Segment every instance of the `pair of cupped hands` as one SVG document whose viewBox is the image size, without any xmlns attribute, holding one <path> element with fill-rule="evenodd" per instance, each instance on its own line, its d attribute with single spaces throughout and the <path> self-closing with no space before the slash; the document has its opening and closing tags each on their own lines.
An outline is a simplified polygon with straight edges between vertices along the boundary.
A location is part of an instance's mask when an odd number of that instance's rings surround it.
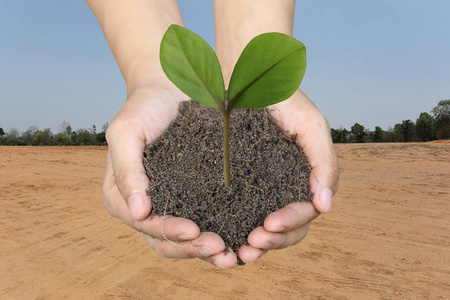
<svg viewBox="0 0 450 300">
<path fill-rule="evenodd" d="M 314 195 L 312 202 L 296 202 L 270 214 L 265 220 L 264 225 L 254 229 L 248 237 L 248 245 L 242 245 L 236 253 L 226 251 L 224 242 L 219 235 L 209 232 L 201 232 L 195 223 L 187 219 L 169 216 L 148 218 L 152 208 L 151 199 L 145 194 L 150 184 L 146 175 L 143 163 L 144 148 L 160 136 L 177 116 L 179 104 L 188 98 L 169 82 L 149 85 L 141 86 L 128 93 L 128 98 L 108 127 L 106 135 L 108 143 L 108 149 L 103 188 L 104 205 L 109 214 L 121 220 L 129 226 L 142 233 L 146 242 L 162 257 L 183 259 L 198 258 L 223 268 L 229 268 L 236 264 L 238 255 L 242 262 L 247 263 L 255 261 L 269 250 L 285 248 L 297 244 L 306 236 L 311 222 L 322 213 L 330 211 L 333 195 L 337 190 L 339 172 L 336 154 L 332 142 L 328 122 L 308 97 L 299 89 L 289 99 L 267 108 L 277 124 L 288 134 L 297 134 L 297 141 L 308 158 L 311 168 L 310 187 Z"/>
</svg>

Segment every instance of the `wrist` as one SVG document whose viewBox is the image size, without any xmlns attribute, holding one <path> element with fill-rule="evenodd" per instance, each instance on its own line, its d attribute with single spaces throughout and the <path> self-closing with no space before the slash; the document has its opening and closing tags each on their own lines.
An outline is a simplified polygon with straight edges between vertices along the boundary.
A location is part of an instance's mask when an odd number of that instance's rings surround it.
<svg viewBox="0 0 450 300">
<path fill-rule="evenodd" d="M 127 100 L 135 98 L 139 95 L 147 96 L 156 96 L 162 99 L 172 100 L 176 102 L 180 102 L 189 98 L 183 93 L 166 77 L 162 77 L 143 80 L 136 81 L 131 83 L 127 83 Z"/>
</svg>

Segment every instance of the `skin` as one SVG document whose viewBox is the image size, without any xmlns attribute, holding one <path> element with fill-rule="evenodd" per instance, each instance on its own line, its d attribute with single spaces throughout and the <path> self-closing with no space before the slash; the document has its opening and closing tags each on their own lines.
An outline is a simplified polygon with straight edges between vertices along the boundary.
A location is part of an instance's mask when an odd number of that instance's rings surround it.
<svg viewBox="0 0 450 300">
<path fill-rule="evenodd" d="M 201 233 L 197 225 L 189 220 L 173 217 L 148 219 L 152 204 L 145 191 L 150 186 L 143 165 L 143 152 L 146 144 L 150 143 L 163 133 L 177 114 L 179 103 L 188 98 L 170 82 L 162 71 L 159 61 L 159 47 L 163 34 L 172 23 L 184 26 L 176 0 L 154 0 L 87 0 L 103 31 L 121 71 L 127 86 L 127 99 L 109 126 L 106 134 L 108 149 L 103 187 L 104 204 L 107 212 L 142 233 L 146 241 L 159 255 L 169 258 L 199 258 L 222 268 L 232 267 L 236 263 L 238 254 L 243 262 L 253 262 L 269 250 L 280 249 L 297 244 L 306 236 L 311 222 L 321 213 L 330 211 L 332 198 L 337 188 L 339 173 L 337 160 L 331 139 L 328 122 L 303 92 L 299 89 L 291 98 L 268 108 L 270 112 L 280 127 L 288 134 L 298 134 L 298 140 L 309 160 L 312 168 L 311 177 L 311 191 L 315 193 L 312 203 L 294 203 L 269 215 L 262 226 L 251 232 L 248 239 L 249 245 L 240 247 L 237 253 L 224 254 L 224 242 L 217 234 L 208 232 Z M 222 0 L 214 1 L 216 25 L 217 54 L 223 70 L 225 82 L 228 83 L 235 63 L 245 45 L 256 35 L 264 32 L 275 31 L 292 34 L 294 1 L 282 0 L 277 1 L 267 0 Z"/>
<path fill-rule="evenodd" d="M 295 203 L 273 213 L 266 218 L 264 226 L 257 228 L 250 234 L 248 239 L 249 245 L 240 247 L 238 254 L 244 263 L 254 261 L 268 250 L 285 248 L 301 241 L 307 234 L 311 221 L 321 213 L 330 211 L 332 196 L 337 190 L 339 172 L 336 154 L 331 139 L 329 124 L 309 98 L 299 89 L 294 95 L 287 100 L 267 108 L 277 123 L 288 135 L 297 134 L 297 140 L 308 158 L 312 169 L 311 176 L 311 190 L 315 195 L 312 203 Z M 295 5 L 295 0 L 276 1 L 270 0 L 248 0 L 244 1 L 236 0 L 215 0 L 214 5 L 216 32 L 216 43 L 217 53 L 226 84 L 229 82 L 234 66 L 247 43 L 254 37 L 264 32 L 281 32 L 292 36 Z"/>
</svg>

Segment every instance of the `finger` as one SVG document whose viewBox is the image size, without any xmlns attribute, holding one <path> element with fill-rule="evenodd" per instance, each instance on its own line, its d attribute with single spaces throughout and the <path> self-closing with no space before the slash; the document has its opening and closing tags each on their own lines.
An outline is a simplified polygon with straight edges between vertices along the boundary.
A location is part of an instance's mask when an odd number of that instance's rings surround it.
<svg viewBox="0 0 450 300">
<path fill-rule="evenodd" d="M 321 114 L 307 117 L 305 121 L 309 124 L 306 129 L 309 133 L 302 138 L 298 136 L 298 142 L 302 147 L 305 154 L 308 158 L 311 169 L 310 180 L 311 191 L 314 195 L 312 200 L 316 210 L 322 213 L 327 212 L 331 210 L 333 192 L 337 190 L 339 175 L 339 170 L 336 152 L 332 143 L 330 131 L 328 123 Z"/>
<path fill-rule="evenodd" d="M 202 233 L 197 239 L 184 242 L 176 242 L 165 239 L 154 238 L 148 235 L 144 234 L 144 238 L 151 248 L 153 248 L 157 254 L 165 258 L 189 259 L 190 258 L 208 258 L 218 254 L 224 251 L 225 247 L 223 240 L 216 233 Z"/>
<path fill-rule="evenodd" d="M 275 233 L 266 231 L 263 227 L 259 227 L 252 231 L 248 237 L 248 241 L 250 246 L 264 250 L 282 249 L 296 244 L 300 242 L 306 235 L 310 227 L 310 223 L 308 223 L 303 226 L 288 232 L 282 233 Z"/>
<path fill-rule="evenodd" d="M 103 200 L 105 208 L 110 215 L 114 217 L 118 218 L 122 220 L 126 223 L 130 225 L 131 223 L 131 217 L 129 213 L 128 208 L 116 184 L 113 172 L 110 153 L 109 149 L 108 149 L 106 161 L 105 172 L 102 188 L 102 192 Z"/>
<path fill-rule="evenodd" d="M 339 176 L 339 169 L 337 157 L 331 138 L 330 128 L 327 120 L 320 112 L 311 100 L 299 89 L 291 98 L 276 105 L 271 112 L 279 125 L 289 134 L 297 134 L 297 142 L 301 147 L 308 160 L 311 167 L 310 184 L 311 190 L 314 194 L 313 203 L 317 211 L 323 213 L 331 210 L 332 196 L 337 191 Z"/>
<path fill-rule="evenodd" d="M 311 191 L 314 195 L 312 201 L 317 211 L 321 213 L 329 212 L 331 210 L 332 202 L 332 198 L 338 187 L 339 173 L 339 169 L 336 155 L 333 149 L 325 149 L 329 147 L 327 145 L 320 150 L 313 150 L 315 154 L 310 156 L 310 163 L 311 169 L 310 180 L 310 187 Z M 308 155 L 306 150 L 304 154 Z"/>
<path fill-rule="evenodd" d="M 159 217 L 158 215 L 153 217 L 147 218 L 142 221 L 133 221 L 132 227 L 145 234 L 157 239 L 174 241 L 175 242 L 181 241 L 192 240 L 199 238 L 200 234 L 200 230 L 198 226 L 192 221 L 187 219 L 169 216 Z"/>
<path fill-rule="evenodd" d="M 151 203 L 146 193 L 149 183 L 144 166 L 143 157 L 144 150 L 147 144 L 152 142 L 164 132 L 164 131 L 177 116 L 179 101 L 174 99 L 176 95 L 166 91 L 165 87 L 161 89 L 154 88 L 152 92 L 146 91 L 137 91 L 131 94 L 107 129 L 106 136 L 109 145 L 114 176 L 119 190 L 125 200 L 130 211 L 131 216 L 136 220 L 142 220 L 147 217 L 151 209 Z"/>
<path fill-rule="evenodd" d="M 225 269 L 233 267 L 237 262 L 237 257 L 235 253 L 231 250 L 227 252 L 224 251 L 212 256 L 204 258 L 199 258 L 210 263 L 223 269 Z"/>
<path fill-rule="evenodd" d="M 311 202 L 305 201 L 303 202 L 298 202 L 292 203 L 283 208 L 272 213 L 265 219 L 264 224 L 264 229 L 269 232 L 287 232 L 301 227 L 309 223 L 320 215 Z"/>
<path fill-rule="evenodd" d="M 105 207 L 109 214 L 120 219 L 129 226 L 145 234 L 161 239 L 166 239 L 177 241 L 190 240 L 196 238 L 200 235 L 200 230 L 194 222 L 183 218 L 177 218 L 169 216 L 163 217 L 156 216 L 151 218 L 147 218 L 141 221 L 137 221 L 132 217 L 124 199 L 118 189 L 113 175 L 112 174 L 112 167 L 110 161 L 110 156 L 108 152 L 103 188 L 103 197 Z"/>
<path fill-rule="evenodd" d="M 107 134 L 107 138 L 109 145 L 112 165 L 115 181 L 119 190 L 129 209 L 131 217 L 136 220 L 142 220 L 149 215 L 151 208 L 151 203 L 145 191 L 149 188 L 149 181 L 146 175 L 143 163 L 143 154 L 145 146 L 145 137 L 138 134 L 144 134 L 139 132 L 128 132 L 135 127 L 130 124 L 123 123 L 119 120 L 114 123 L 112 122 L 108 128 Z"/>
<path fill-rule="evenodd" d="M 238 250 L 238 255 L 242 262 L 246 263 L 250 263 L 254 262 L 268 251 L 258 248 L 253 247 L 249 245 L 242 245 Z"/>
</svg>

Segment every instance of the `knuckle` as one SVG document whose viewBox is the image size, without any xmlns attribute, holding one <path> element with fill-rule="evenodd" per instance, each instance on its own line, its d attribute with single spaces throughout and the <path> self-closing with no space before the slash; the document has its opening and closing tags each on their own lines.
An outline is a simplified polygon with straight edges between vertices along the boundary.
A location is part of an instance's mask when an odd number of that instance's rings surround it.
<svg viewBox="0 0 450 300">
<path fill-rule="evenodd" d="M 114 171 L 114 178 L 116 183 L 119 183 L 126 182 L 126 181 L 128 177 L 128 173 L 126 169 L 122 167 L 118 166 L 120 167 L 116 167 Z"/>
<path fill-rule="evenodd" d="M 310 223 L 306 223 L 308 224 L 304 225 L 300 231 L 299 238 L 300 238 L 298 242 L 302 241 L 305 238 L 309 231 L 310 225 Z"/>
<path fill-rule="evenodd" d="M 120 129 L 124 127 L 124 123 L 120 117 L 116 116 L 110 123 L 107 128 L 105 135 L 107 139 L 109 138 L 111 139 L 115 134 L 115 133 L 120 131 Z"/>
<path fill-rule="evenodd" d="M 167 244 L 163 241 L 161 241 L 153 248 L 156 253 L 163 258 L 172 258 L 172 257 L 167 250 Z"/>
<path fill-rule="evenodd" d="M 113 217 L 117 217 L 112 208 L 109 202 L 105 196 L 103 196 L 103 202 L 105 209 L 109 215 Z"/>
<path fill-rule="evenodd" d="M 106 139 L 108 144 L 110 144 L 114 135 L 113 133 L 116 131 L 117 123 L 117 121 L 113 120 L 108 126 L 106 131 L 105 136 Z"/>
<path fill-rule="evenodd" d="M 164 258 L 168 258 L 167 257 L 163 248 L 163 241 L 157 238 L 153 237 L 149 235 L 144 234 L 145 239 L 148 245 L 154 250 L 156 254 Z"/>
<path fill-rule="evenodd" d="M 118 136 L 119 140 L 121 135 L 126 135 L 129 130 L 130 121 L 123 117 L 116 116 L 111 122 L 108 126 L 105 135 L 106 141 L 107 139 L 108 144 L 113 143 L 115 138 Z"/>
<path fill-rule="evenodd" d="M 326 130 L 330 130 L 328 129 L 330 128 L 328 120 L 326 118 L 322 113 L 318 112 L 319 113 L 312 114 L 308 116 L 308 123 L 312 124 L 314 127 L 318 128 L 322 128 Z"/>
<path fill-rule="evenodd" d="M 118 214 L 117 214 L 113 204 L 112 205 L 112 200 L 109 194 L 110 188 L 111 188 L 105 181 L 102 187 L 102 194 L 103 202 L 105 209 L 109 215 L 110 215 L 113 217 L 118 218 Z"/>
<path fill-rule="evenodd" d="M 330 179 L 331 186 L 329 187 L 333 193 L 333 197 L 336 193 L 339 185 L 340 175 L 340 170 L 338 160 L 336 156 L 335 155 L 333 162 L 332 161 L 332 166 L 330 174 L 331 176 L 331 181 Z"/>
</svg>

